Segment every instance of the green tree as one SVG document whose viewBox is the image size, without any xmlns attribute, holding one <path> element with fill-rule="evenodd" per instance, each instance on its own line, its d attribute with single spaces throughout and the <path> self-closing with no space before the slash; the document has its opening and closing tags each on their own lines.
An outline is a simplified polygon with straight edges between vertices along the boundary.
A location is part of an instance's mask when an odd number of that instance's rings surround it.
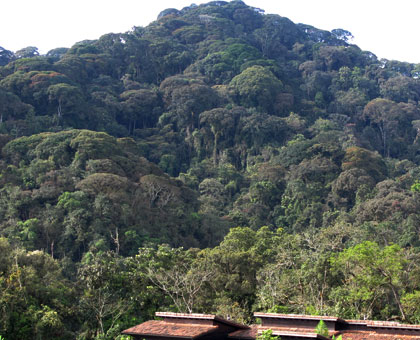
<svg viewBox="0 0 420 340">
<path fill-rule="evenodd" d="M 0 66 L 4 66 L 8 64 L 9 62 L 13 60 L 15 56 L 13 52 L 6 49 L 0 46 Z"/>
<path fill-rule="evenodd" d="M 49 86 L 47 90 L 48 98 L 50 102 L 56 104 L 56 108 L 57 124 L 63 119 L 71 122 L 75 122 L 84 119 L 82 112 L 78 112 L 82 103 L 83 103 L 83 98 L 81 90 L 78 87 L 70 85 L 66 83 L 60 83 Z"/>
<path fill-rule="evenodd" d="M 329 337 L 329 330 L 327 326 L 323 320 L 320 320 L 318 324 L 315 329 L 316 334 L 317 334 L 321 335 L 325 337 Z"/>
<path fill-rule="evenodd" d="M 342 29 L 338 28 L 340 29 L 333 29 L 331 32 L 336 38 L 342 40 L 346 42 L 354 38 L 351 32 L 350 32 L 346 30 Z"/>
<path fill-rule="evenodd" d="M 29 58 L 37 56 L 39 56 L 39 52 L 37 47 L 32 46 L 28 46 L 28 47 L 23 48 L 15 52 L 15 56 L 18 58 Z"/>
<path fill-rule="evenodd" d="M 128 131 L 132 134 L 136 128 L 141 128 L 152 127 L 157 122 L 157 118 L 160 112 L 160 101 L 156 92 L 152 90 L 144 89 L 137 90 L 128 90 L 122 93 L 120 96 L 124 118 L 128 123 Z"/>
<path fill-rule="evenodd" d="M 394 109 L 396 105 L 393 101 L 387 99 L 377 98 L 367 103 L 363 111 L 362 117 L 369 120 L 372 125 L 378 130 L 382 146 L 381 151 L 383 156 L 390 156 L 390 141 L 395 134 L 396 130 L 397 122 L 396 115 L 398 111 Z"/>
<path fill-rule="evenodd" d="M 196 250 L 192 249 L 185 251 L 181 248 L 171 248 L 166 245 L 160 245 L 157 250 L 146 248 L 141 248 L 136 258 L 139 268 L 144 266 L 145 274 L 152 284 L 159 288 L 166 295 L 170 298 L 177 312 L 186 312 L 191 313 L 199 308 L 197 301 L 205 285 L 210 279 L 213 274 L 213 270 L 200 255 Z"/>
<path fill-rule="evenodd" d="M 31 105 L 23 103 L 18 96 L 1 88 L 0 89 L 0 104 L 2 108 L 0 112 L 0 124 L 8 120 L 12 120 L 21 119 L 25 118 L 29 113 L 33 112 L 33 108 Z"/>
<path fill-rule="evenodd" d="M 268 69 L 262 66 L 256 65 L 248 68 L 231 80 L 230 84 L 235 94 L 235 100 L 242 105 L 249 107 L 257 107 L 269 113 L 273 113 L 274 109 L 274 104 L 276 101 L 277 96 L 281 91 L 283 87 L 283 83 Z"/>
<path fill-rule="evenodd" d="M 212 153 L 214 165 L 218 165 L 219 153 L 220 149 L 225 148 L 232 145 L 232 141 L 235 135 L 236 126 L 237 126 L 239 118 L 237 111 L 218 108 L 207 111 L 200 113 L 200 124 L 203 130 L 206 130 L 207 134 L 209 131 L 213 137 L 213 142 L 212 140 L 213 148 Z M 206 145 L 207 149 L 209 147 Z"/>
<path fill-rule="evenodd" d="M 176 76 L 165 79 L 159 87 L 163 94 L 163 99 L 167 107 L 170 111 L 170 115 L 178 131 L 185 131 L 188 140 L 189 138 L 190 140 L 193 130 L 199 127 L 200 113 L 218 106 L 219 99 L 216 92 L 200 79 Z"/>
<path fill-rule="evenodd" d="M 114 328 L 125 313 L 131 309 L 130 299 L 125 298 L 129 293 L 128 291 L 129 287 L 125 261 L 114 253 L 108 252 L 95 254 L 88 253 L 77 272 L 79 288 L 82 293 L 79 302 L 80 311 L 83 316 L 84 325 L 81 327 L 87 338 L 112 339 L 116 336 Z"/>
<path fill-rule="evenodd" d="M 0 251 L 5 261 L 1 269 L 0 282 L 0 290 L 1 318 L 0 331 L 10 340 L 30 338 L 59 340 L 57 339 L 71 339 L 71 327 L 78 324 L 74 316 L 71 305 L 75 298 L 71 283 L 63 277 L 59 262 L 42 251 L 27 251 L 17 248 L 12 248 L 4 238 L 0 238 Z"/>
<path fill-rule="evenodd" d="M 342 163 L 342 168 L 344 171 L 349 170 L 353 168 L 357 168 L 362 169 L 377 182 L 386 178 L 387 172 L 386 164 L 384 162 L 381 156 L 377 153 L 370 151 L 366 149 L 354 146 L 347 149 L 344 156 Z"/>
<path fill-rule="evenodd" d="M 345 308 L 347 313 L 355 317 L 362 317 L 371 318 L 379 314 L 382 308 L 389 303 L 398 311 L 402 319 L 406 320 L 406 313 L 403 305 L 401 301 L 401 297 L 409 280 L 407 276 L 409 273 L 408 267 L 409 263 L 407 259 L 406 251 L 395 244 L 381 248 L 377 243 L 366 241 L 362 243 L 347 249 L 331 258 L 331 263 L 334 269 L 341 278 L 342 285 L 338 286 L 332 294 L 336 304 Z"/>
<path fill-rule="evenodd" d="M 259 335 L 257 337 L 258 340 L 279 340 L 281 339 L 277 336 L 273 336 L 273 331 L 270 329 L 266 330 L 265 330 Z"/>
<path fill-rule="evenodd" d="M 382 96 L 393 101 L 398 102 L 404 102 L 413 101 L 417 102 L 420 98 L 419 93 L 420 89 L 420 85 L 418 80 L 410 77 L 399 75 L 400 76 L 393 77 L 387 80 L 387 81 L 380 85 L 380 92 Z"/>
<path fill-rule="evenodd" d="M 214 308 L 224 315 L 234 315 L 236 320 L 245 320 L 250 317 L 251 311 L 256 298 L 256 284 L 257 286 L 256 274 L 258 270 L 272 255 L 273 245 L 279 240 L 280 232 L 271 232 L 268 227 L 263 227 L 256 232 L 249 228 L 245 227 L 238 227 L 230 230 L 229 234 L 225 236 L 224 240 L 216 247 L 207 251 L 205 255 L 214 271 L 212 278 L 212 284 L 216 289 L 216 296 L 213 297 L 213 302 Z"/>
</svg>

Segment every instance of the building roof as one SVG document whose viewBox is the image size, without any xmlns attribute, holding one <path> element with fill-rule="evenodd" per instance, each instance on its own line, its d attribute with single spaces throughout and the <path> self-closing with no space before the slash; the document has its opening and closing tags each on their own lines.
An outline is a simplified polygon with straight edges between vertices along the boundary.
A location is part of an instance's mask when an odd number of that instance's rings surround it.
<svg viewBox="0 0 420 340">
<path fill-rule="evenodd" d="M 191 339 L 195 339 L 208 334 L 219 330 L 222 325 L 231 331 L 241 330 L 245 330 L 249 328 L 248 326 L 240 324 L 227 320 L 215 315 L 207 314 L 190 314 L 166 312 L 156 312 L 155 315 L 164 319 L 162 320 L 154 320 L 148 321 L 123 331 L 122 334 L 144 337 L 159 337 L 168 338 Z"/>
<path fill-rule="evenodd" d="M 281 331 L 279 330 L 273 329 L 273 333 L 272 333 L 274 336 L 287 337 L 301 338 L 326 340 L 330 340 L 330 338 L 325 337 L 319 334 L 312 332 L 304 332 L 300 331 L 296 332 L 292 331 L 284 331 L 286 330 Z"/>
<path fill-rule="evenodd" d="M 248 329 L 242 330 L 242 329 L 231 333 L 229 334 L 229 338 L 236 339 L 256 339 L 256 338 L 258 334 L 258 329 L 259 325 L 251 325 Z"/>
<path fill-rule="evenodd" d="M 273 335 L 288 339 L 292 338 L 301 339 L 314 339 L 325 340 L 330 339 L 315 333 L 315 327 L 310 326 L 316 321 L 321 320 L 332 323 L 333 327 L 330 328 L 330 335 L 342 335 L 342 340 L 364 340 L 368 339 L 387 340 L 420 340 L 420 325 L 409 325 L 396 322 L 359 320 L 346 320 L 335 317 L 323 316 L 314 316 L 291 314 L 259 313 L 253 314 L 257 317 L 262 319 L 262 324 L 247 326 L 236 323 L 211 314 L 190 314 L 159 312 L 155 315 L 164 319 L 159 321 L 155 320 L 145 322 L 122 332 L 124 334 L 152 339 L 158 337 L 164 339 L 199 339 L 210 334 L 223 334 L 230 339 L 254 340 L 265 330 L 271 329 Z"/>
<path fill-rule="evenodd" d="M 325 316 L 315 316 L 311 315 L 295 314 L 290 314 L 268 313 L 254 313 L 254 316 L 260 318 L 266 318 L 287 319 L 308 320 L 313 320 L 318 321 L 322 320 L 327 321 L 338 321 L 345 322 L 345 320 L 337 317 Z"/>
<path fill-rule="evenodd" d="M 212 314 L 208 314 L 190 313 L 191 314 L 184 313 L 162 312 L 156 312 L 155 315 L 159 317 L 167 318 L 171 319 L 172 318 L 180 319 L 197 320 L 211 320 L 228 325 L 232 326 L 233 327 L 241 329 L 246 329 L 250 327 L 248 326 L 231 321 Z"/>
<path fill-rule="evenodd" d="M 415 334 L 411 335 L 402 335 L 397 333 L 395 334 L 389 334 L 377 333 L 373 331 L 369 332 L 370 331 L 346 331 L 341 334 L 343 340 L 368 340 L 366 339 L 373 340 L 419 340 L 420 336 Z"/>
<path fill-rule="evenodd" d="M 303 330 L 298 328 L 276 327 L 271 328 L 267 327 L 262 328 L 258 329 L 258 335 L 263 334 L 261 333 L 265 330 L 264 328 L 269 329 L 271 329 L 274 336 L 295 337 L 312 339 L 316 339 L 329 340 L 329 339 L 323 336 L 318 334 L 314 331 L 312 332 L 307 330 Z"/>
<path fill-rule="evenodd" d="M 359 320 L 346 320 L 344 321 L 348 324 L 365 325 L 366 327 L 375 328 L 392 328 L 404 330 L 415 330 L 420 331 L 420 325 L 402 324 L 398 322 L 384 321 Z"/>
<path fill-rule="evenodd" d="M 314 332 L 316 331 L 311 332 L 306 329 L 302 329 L 294 327 L 266 327 L 259 325 L 252 325 L 249 329 L 243 330 L 239 330 L 235 332 L 229 334 L 229 338 L 236 339 L 256 339 L 263 331 L 271 329 L 274 336 L 287 337 L 291 337 L 312 339 L 331 340 Z"/>
<path fill-rule="evenodd" d="M 212 325 L 208 325 L 186 324 L 187 323 L 181 324 L 163 321 L 151 320 L 138 325 L 128 329 L 122 332 L 122 334 L 130 335 L 143 336 L 158 336 L 171 337 L 185 339 L 195 339 L 200 336 L 210 333 L 216 330 L 219 327 Z"/>
<path fill-rule="evenodd" d="M 262 326 L 257 327 L 258 331 L 254 335 L 254 340 L 262 329 L 267 328 L 271 328 L 274 335 L 279 335 L 290 337 L 289 333 L 298 338 L 305 338 L 315 333 L 315 328 L 311 331 L 303 323 L 300 325 L 299 321 L 318 321 L 322 320 L 327 322 L 331 322 L 335 325 L 332 331 L 330 328 L 330 336 L 335 335 L 342 335 L 343 340 L 381 339 L 397 339 L 404 340 L 409 339 L 413 340 L 416 339 L 420 340 L 420 325 L 416 325 L 402 324 L 397 322 L 383 321 L 359 320 L 347 320 L 336 317 L 324 316 L 315 316 L 292 314 L 262 313 L 255 313 L 253 315 L 262 319 Z M 272 320 L 269 324 L 265 324 L 264 320 Z M 275 320 L 279 320 L 278 324 Z M 308 336 L 304 335 L 305 332 Z"/>
</svg>

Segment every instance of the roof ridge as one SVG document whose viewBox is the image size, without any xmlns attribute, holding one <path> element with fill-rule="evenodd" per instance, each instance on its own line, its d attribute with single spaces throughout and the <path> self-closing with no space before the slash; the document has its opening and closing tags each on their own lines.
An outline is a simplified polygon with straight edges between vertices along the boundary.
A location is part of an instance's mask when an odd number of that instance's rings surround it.
<svg viewBox="0 0 420 340">
<path fill-rule="evenodd" d="M 212 320 L 216 318 L 216 315 L 211 314 L 193 313 L 186 313 L 166 312 L 155 312 L 155 315 L 159 317 L 167 317 L 182 318 L 201 319 L 207 319 Z"/>
<path fill-rule="evenodd" d="M 255 312 L 254 315 L 256 317 L 265 317 L 278 318 L 299 319 L 323 320 L 336 321 L 340 321 L 344 322 L 345 320 L 341 318 L 337 317 L 329 316 L 309 315 L 303 314 L 290 314 L 270 313 L 263 313 Z"/>
<path fill-rule="evenodd" d="M 240 329 L 246 329 L 250 327 L 246 325 L 245 325 L 229 320 L 223 318 L 219 316 L 212 314 L 190 313 L 186 313 L 164 312 L 155 312 L 155 315 L 159 317 L 176 318 L 194 319 L 209 320 L 214 320 L 219 322 L 222 323 L 230 325 Z"/>
</svg>

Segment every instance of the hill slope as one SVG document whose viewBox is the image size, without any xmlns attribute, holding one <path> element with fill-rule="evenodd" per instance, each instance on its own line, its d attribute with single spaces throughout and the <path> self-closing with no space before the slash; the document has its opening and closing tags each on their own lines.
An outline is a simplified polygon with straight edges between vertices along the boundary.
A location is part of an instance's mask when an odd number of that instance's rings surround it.
<svg viewBox="0 0 420 340">
<path fill-rule="evenodd" d="M 418 323 L 418 275 L 420 163 L 419 155 L 420 97 L 419 65 L 379 59 L 349 42 L 351 33 L 341 29 L 325 31 L 250 7 L 241 1 L 214 1 L 203 5 L 162 11 L 157 20 L 146 27 L 136 27 L 125 33 L 105 35 L 96 40 L 79 42 L 69 49 L 55 49 L 40 57 L 35 48 L 25 48 L 15 54 L 0 47 L 0 251 L 6 260 L 0 268 L 0 284 L 5 290 L 0 299 L 10 310 L 0 321 L 0 332 L 10 340 L 38 336 L 47 339 L 116 337 L 119 330 L 131 324 L 133 316 L 150 317 L 155 309 L 189 310 L 179 299 L 184 295 L 165 290 L 158 280 L 182 277 L 202 285 L 194 299 L 194 310 L 219 313 L 247 320 L 254 310 L 290 311 L 339 315 L 348 318 L 398 318 Z M 88 308 L 102 304 L 109 309 L 103 313 Z M 55 278 L 58 286 L 43 290 Z M 392 259 L 382 263 L 375 254 Z"/>
</svg>

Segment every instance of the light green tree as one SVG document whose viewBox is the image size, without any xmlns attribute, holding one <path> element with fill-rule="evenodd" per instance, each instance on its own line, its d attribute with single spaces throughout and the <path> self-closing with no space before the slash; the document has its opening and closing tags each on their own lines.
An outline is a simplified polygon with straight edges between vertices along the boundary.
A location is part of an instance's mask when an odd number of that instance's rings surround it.
<svg viewBox="0 0 420 340">
<path fill-rule="evenodd" d="M 329 337 L 329 331 L 327 326 L 323 320 L 320 320 L 318 324 L 315 329 L 315 331 L 316 333 L 325 337 Z"/>
<path fill-rule="evenodd" d="M 277 336 L 273 336 L 272 333 L 274 332 L 270 329 L 262 331 L 261 336 L 260 334 L 257 338 L 257 340 L 279 340 L 281 339 Z"/>
<path fill-rule="evenodd" d="M 410 281 L 407 276 L 409 273 L 409 262 L 406 255 L 406 251 L 394 244 L 381 248 L 377 243 L 369 241 L 365 241 L 334 256 L 330 260 L 333 268 L 342 278 L 342 284 L 335 289 L 332 294 L 335 298 L 337 304 L 345 308 L 349 312 L 353 311 L 355 317 L 371 318 L 381 309 L 385 307 L 385 304 L 399 312 L 402 319 L 406 320 L 406 315 L 403 304 L 401 302 L 401 297 L 406 287 L 406 283 Z"/>
<path fill-rule="evenodd" d="M 265 111 L 269 112 L 273 112 L 273 105 L 276 101 L 277 96 L 283 88 L 283 83 L 268 69 L 262 66 L 256 65 L 246 69 L 240 74 L 232 79 L 230 84 L 237 97 L 237 101 L 241 104 L 248 107 L 255 106 Z"/>
</svg>

